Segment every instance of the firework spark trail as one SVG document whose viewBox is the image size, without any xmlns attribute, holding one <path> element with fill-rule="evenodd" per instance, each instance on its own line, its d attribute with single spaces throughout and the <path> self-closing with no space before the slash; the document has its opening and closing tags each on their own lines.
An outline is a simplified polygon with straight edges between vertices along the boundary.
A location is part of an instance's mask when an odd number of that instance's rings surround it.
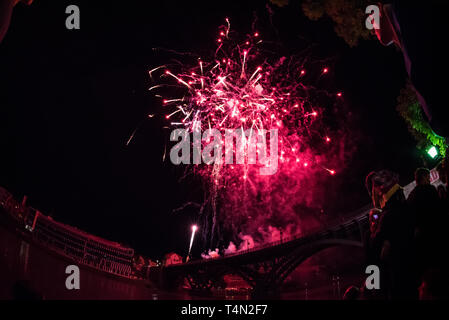
<svg viewBox="0 0 449 320">
<path fill-rule="evenodd" d="M 195 225 L 192 226 L 192 231 L 190 243 L 189 247 L 188 256 L 190 256 L 191 250 L 195 235 L 197 228 L 197 226 Z"/>
<path fill-rule="evenodd" d="M 142 125 L 145 120 L 141 121 L 133 131 L 131 135 L 127 141 L 125 145 L 128 146 L 129 146 L 129 145 L 134 138 L 135 135 L 137 131 Z M 147 119 L 149 118 L 153 118 L 154 116 L 154 114 L 149 114 L 147 118 Z"/>
<path fill-rule="evenodd" d="M 305 200 L 304 196 L 311 197 L 310 179 L 317 176 L 317 169 L 329 175 L 337 174 L 335 170 L 327 167 L 337 163 L 329 137 L 331 133 L 321 123 L 322 114 L 326 111 L 326 106 L 320 104 L 320 100 L 313 96 L 322 94 L 314 87 L 304 82 L 311 77 L 304 65 L 307 58 L 294 62 L 293 57 L 287 62 L 285 57 L 277 58 L 271 65 L 263 53 L 262 43 L 258 31 L 250 35 L 244 40 L 235 41 L 230 38 L 230 23 L 226 18 L 226 25 L 221 27 L 217 41 L 218 48 L 213 59 L 199 59 L 196 66 L 189 67 L 184 65 L 170 66 L 170 71 L 166 65 L 155 68 L 150 71 L 150 77 L 168 81 L 150 87 L 151 91 L 161 92 L 163 110 L 166 119 L 170 119 L 173 128 L 182 126 L 190 132 L 201 131 L 211 128 L 217 129 L 223 133 L 228 129 L 250 130 L 252 135 L 263 129 L 278 129 L 279 145 L 279 170 L 274 176 L 259 176 L 258 171 L 262 164 L 225 165 L 224 162 L 212 166 L 204 165 L 192 166 L 192 172 L 202 177 L 209 189 L 211 202 L 212 239 L 219 237 L 215 233 L 218 221 L 230 224 L 220 217 L 231 216 L 243 224 L 248 223 L 245 219 L 250 213 L 253 218 L 264 211 L 272 212 L 273 203 L 265 203 L 267 198 L 276 201 L 280 211 L 290 212 L 290 221 L 294 211 L 294 204 Z M 299 199 L 284 199 L 282 189 L 286 186 L 293 188 L 291 192 Z M 329 73 L 329 66 L 321 66 L 318 79 Z M 177 82 L 177 90 L 164 91 L 164 87 L 174 87 L 173 81 Z M 335 98 L 341 98 L 340 92 Z"/>
</svg>

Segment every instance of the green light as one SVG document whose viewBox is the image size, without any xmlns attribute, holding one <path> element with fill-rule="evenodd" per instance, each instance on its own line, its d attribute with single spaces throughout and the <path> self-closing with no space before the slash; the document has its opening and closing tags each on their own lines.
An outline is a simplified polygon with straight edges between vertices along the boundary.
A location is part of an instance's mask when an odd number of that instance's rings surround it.
<svg viewBox="0 0 449 320">
<path fill-rule="evenodd" d="M 428 155 L 433 159 L 434 158 L 438 155 L 438 151 L 436 147 L 434 146 L 430 147 L 427 151 Z"/>
</svg>

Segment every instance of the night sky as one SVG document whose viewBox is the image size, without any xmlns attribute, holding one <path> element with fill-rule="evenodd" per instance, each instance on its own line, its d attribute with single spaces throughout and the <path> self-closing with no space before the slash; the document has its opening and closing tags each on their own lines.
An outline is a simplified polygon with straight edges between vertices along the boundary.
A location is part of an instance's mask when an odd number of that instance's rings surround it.
<svg viewBox="0 0 449 320">
<path fill-rule="evenodd" d="M 383 47 L 375 40 L 363 41 L 355 48 L 350 48 L 335 33 L 330 20 L 310 21 L 303 15 L 299 4 L 295 2 L 284 8 L 271 7 L 273 15 L 269 14 L 266 1 L 197 2 L 193 1 L 64 1 L 37 0 L 29 7 L 19 5 L 15 8 L 9 31 L 0 46 L 0 184 L 19 197 L 26 194 L 32 206 L 62 222 L 73 225 L 102 237 L 124 243 L 151 257 L 156 257 L 173 250 L 182 253 L 187 250 L 190 226 L 195 220 L 195 210 L 174 214 L 172 210 L 201 196 L 200 183 L 192 180 L 178 182 L 183 170 L 161 160 L 167 133 L 162 130 L 165 121 L 158 117 L 143 122 L 130 145 L 126 147 L 126 141 L 139 123 L 159 107 L 147 89 L 150 85 L 148 70 L 165 62 L 164 54 L 153 51 L 155 47 L 200 53 L 214 51 L 214 42 L 218 28 L 229 16 L 233 30 L 250 33 L 254 19 L 261 33 L 269 34 L 285 45 L 285 53 L 294 54 L 305 47 L 313 46 L 317 55 L 328 58 L 334 87 L 341 90 L 351 111 L 347 114 L 357 148 L 349 167 L 335 177 L 343 187 L 333 191 L 330 185 L 331 199 L 338 199 L 335 205 L 325 204 L 331 212 L 344 212 L 355 209 L 369 202 L 364 185 L 364 176 L 373 169 L 389 168 L 400 173 L 402 184 L 412 181 L 414 169 L 422 164 L 419 152 L 402 119 L 395 110 L 397 95 L 407 79 L 401 52 L 392 47 Z M 81 14 L 81 30 L 65 29 L 65 7 L 71 4 L 79 5 Z"/>
</svg>

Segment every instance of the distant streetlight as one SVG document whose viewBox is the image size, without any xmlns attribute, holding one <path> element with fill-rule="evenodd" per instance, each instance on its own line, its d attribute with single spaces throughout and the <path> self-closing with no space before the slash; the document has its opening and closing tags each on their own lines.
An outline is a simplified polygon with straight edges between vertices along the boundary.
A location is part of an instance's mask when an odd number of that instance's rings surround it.
<svg viewBox="0 0 449 320">
<path fill-rule="evenodd" d="M 435 146 L 431 146 L 427 151 L 428 155 L 433 159 L 438 155 L 438 151 L 436 147 Z"/>
</svg>

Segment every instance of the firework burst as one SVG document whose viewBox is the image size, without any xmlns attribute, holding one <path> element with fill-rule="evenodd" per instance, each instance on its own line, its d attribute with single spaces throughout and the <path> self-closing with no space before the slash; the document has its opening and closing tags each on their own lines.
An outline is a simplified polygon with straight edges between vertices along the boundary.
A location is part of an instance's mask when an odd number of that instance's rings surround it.
<svg viewBox="0 0 449 320">
<path fill-rule="evenodd" d="M 205 200 L 201 208 L 203 236 L 208 239 L 209 247 L 214 247 L 222 238 L 222 229 L 231 230 L 234 234 L 251 232 L 268 223 L 284 225 L 298 222 L 295 206 L 316 200 L 321 194 L 312 188 L 338 172 L 330 164 L 339 165 L 335 155 L 338 151 L 332 135 L 336 133 L 323 125 L 323 118 L 342 98 L 342 92 L 332 93 L 317 88 L 315 84 L 330 73 L 330 66 L 314 64 L 308 71 L 305 57 L 280 57 L 267 50 L 259 32 L 255 32 L 235 40 L 231 31 L 229 19 L 226 24 L 218 29 L 217 47 L 212 59 L 197 58 L 194 64 L 177 63 L 161 66 L 148 71 L 156 83 L 149 89 L 161 99 L 161 111 L 171 129 L 181 128 L 192 132 L 216 129 L 224 134 L 226 129 L 250 130 L 256 134 L 262 130 L 278 129 L 278 170 L 273 176 L 261 176 L 258 169 L 262 164 L 226 164 L 222 161 L 211 165 L 197 164 L 189 166 L 189 171 L 203 179 L 206 192 Z M 294 230 L 301 229 L 298 224 Z"/>
</svg>

